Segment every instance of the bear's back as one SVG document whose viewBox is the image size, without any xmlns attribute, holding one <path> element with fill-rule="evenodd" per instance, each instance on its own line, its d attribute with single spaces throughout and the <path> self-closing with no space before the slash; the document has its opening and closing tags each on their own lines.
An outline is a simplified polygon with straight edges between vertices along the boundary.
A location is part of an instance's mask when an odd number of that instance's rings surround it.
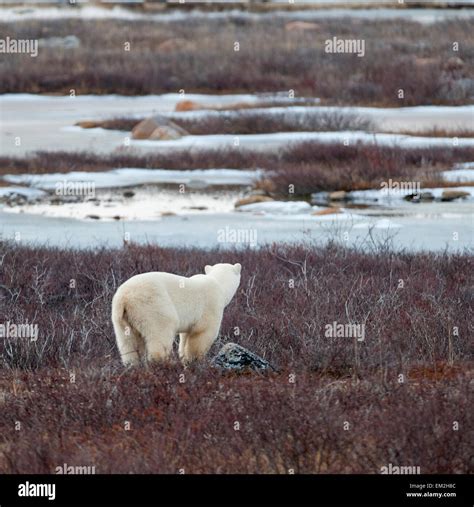
<svg viewBox="0 0 474 507">
<path fill-rule="evenodd" d="M 119 287 L 118 291 L 127 294 L 133 293 L 156 298 L 168 298 L 175 302 L 180 301 L 184 301 L 191 297 L 202 302 L 213 298 L 219 290 L 216 281 L 206 275 L 199 274 L 189 278 L 165 272 L 149 272 L 136 275 L 130 278 Z"/>
</svg>

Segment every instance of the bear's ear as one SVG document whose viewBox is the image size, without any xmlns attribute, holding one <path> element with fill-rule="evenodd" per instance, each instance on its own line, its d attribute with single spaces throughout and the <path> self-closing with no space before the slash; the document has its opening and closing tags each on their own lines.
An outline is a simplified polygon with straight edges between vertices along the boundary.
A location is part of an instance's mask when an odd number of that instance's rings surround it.
<svg viewBox="0 0 474 507">
<path fill-rule="evenodd" d="M 206 265 L 205 268 L 205 274 L 208 274 L 210 272 L 211 268 L 211 266 L 210 265 Z"/>
<path fill-rule="evenodd" d="M 236 263 L 235 265 L 234 263 L 234 269 L 236 274 L 240 274 L 241 272 L 241 267 L 242 267 L 240 263 Z"/>
</svg>

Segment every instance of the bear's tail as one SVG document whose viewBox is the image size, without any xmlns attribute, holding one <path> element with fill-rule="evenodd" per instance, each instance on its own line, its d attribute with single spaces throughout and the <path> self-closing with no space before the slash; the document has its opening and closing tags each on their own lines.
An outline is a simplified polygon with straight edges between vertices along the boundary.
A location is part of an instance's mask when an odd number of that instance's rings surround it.
<svg viewBox="0 0 474 507">
<path fill-rule="evenodd" d="M 129 324 L 126 318 L 125 306 L 125 302 L 123 298 L 118 291 L 114 296 L 112 302 L 112 322 L 114 326 L 114 329 L 117 333 L 117 329 L 122 329 L 129 325 Z"/>
<path fill-rule="evenodd" d="M 117 344 L 123 364 L 126 365 L 131 365 L 136 364 L 140 361 L 138 350 L 137 332 L 132 326 L 127 317 L 126 306 L 126 302 L 119 290 L 114 296 L 112 302 L 112 320 Z"/>
</svg>

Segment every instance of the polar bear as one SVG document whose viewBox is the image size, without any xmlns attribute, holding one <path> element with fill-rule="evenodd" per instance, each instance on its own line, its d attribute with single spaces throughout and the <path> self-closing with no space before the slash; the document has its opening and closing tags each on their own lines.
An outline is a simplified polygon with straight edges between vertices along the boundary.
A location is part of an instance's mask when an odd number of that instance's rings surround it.
<svg viewBox="0 0 474 507">
<path fill-rule="evenodd" d="M 205 265 L 205 274 L 198 274 L 188 278 L 164 272 L 152 272 L 136 275 L 126 281 L 117 289 L 112 302 L 112 318 L 117 344 L 123 364 L 129 366 L 138 364 L 142 358 L 151 361 L 159 361 L 168 359 L 171 353 L 175 337 L 179 332 L 179 356 L 184 364 L 204 357 L 218 336 L 224 309 L 231 301 L 240 285 L 241 265 L 221 263 L 213 266 Z"/>
</svg>

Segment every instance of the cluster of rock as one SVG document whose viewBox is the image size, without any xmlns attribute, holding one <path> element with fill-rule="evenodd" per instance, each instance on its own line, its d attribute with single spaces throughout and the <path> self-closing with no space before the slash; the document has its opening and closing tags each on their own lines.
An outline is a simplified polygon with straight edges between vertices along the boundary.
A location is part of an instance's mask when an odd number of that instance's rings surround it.
<svg viewBox="0 0 474 507">
<path fill-rule="evenodd" d="M 307 208 L 298 209 L 299 212 L 311 211 L 311 204 L 304 201 L 292 202 L 294 201 L 280 201 L 272 196 L 266 191 L 261 188 L 253 189 L 251 193 L 237 200 L 234 205 L 237 211 L 248 210 L 252 209 L 250 205 L 264 203 L 283 203 L 290 204 L 288 203 L 298 204 Z M 341 207 L 335 205 L 335 202 L 329 202 L 330 206 L 323 209 L 317 209 L 311 212 L 311 215 L 319 216 L 342 213 Z M 332 199 L 335 201 L 338 199 Z"/>
<path fill-rule="evenodd" d="M 462 199 L 470 196 L 471 194 L 469 192 L 457 190 L 443 190 L 440 200 L 444 202 L 448 202 L 453 201 L 457 199 Z M 410 194 L 404 197 L 405 200 L 412 202 L 430 202 L 435 200 L 435 196 L 430 192 L 426 191 L 419 194 Z"/>
<path fill-rule="evenodd" d="M 404 200 L 415 203 L 422 202 L 432 202 L 436 200 L 444 202 L 448 202 L 469 197 L 471 194 L 466 191 L 453 189 L 451 190 L 448 189 L 443 191 L 440 197 L 436 198 L 434 194 L 429 191 L 425 191 L 418 193 L 413 193 L 402 196 Z M 337 203 L 349 202 L 353 200 L 351 193 L 343 190 L 326 193 L 320 192 L 322 193 L 313 194 L 312 199 L 312 204 L 321 204 L 323 201 L 328 202 L 333 206 Z"/>
<path fill-rule="evenodd" d="M 10 207 L 21 206 L 27 203 L 28 199 L 26 195 L 16 192 L 11 192 L 0 196 L 0 203 L 3 203 Z"/>
<path fill-rule="evenodd" d="M 164 115 L 155 115 L 139 122 L 132 130 L 132 138 L 139 140 L 175 140 L 190 134 L 186 130 Z M 175 105 L 175 112 L 182 112 L 200 110 L 219 110 L 224 109 L 222 106 L 202 105 L 190 100 L 181 100 Z M 98 125 L 93 122 L 82 122 L 78 125 L 85 128 L 90 128 Z M 248 107 L 248 104 L 236 103 L 227 107 L 238 109 Z"/>
<path fill-rule="evenodd" d="M 262 194 L 258 193 L 253 193 L 249 195 L 237 200 L 234 205 L 236 209 L 237 208 L 251 204 L 266 202 L 271 202 L 276 200 L 267 195 Z"/>
</svg>

